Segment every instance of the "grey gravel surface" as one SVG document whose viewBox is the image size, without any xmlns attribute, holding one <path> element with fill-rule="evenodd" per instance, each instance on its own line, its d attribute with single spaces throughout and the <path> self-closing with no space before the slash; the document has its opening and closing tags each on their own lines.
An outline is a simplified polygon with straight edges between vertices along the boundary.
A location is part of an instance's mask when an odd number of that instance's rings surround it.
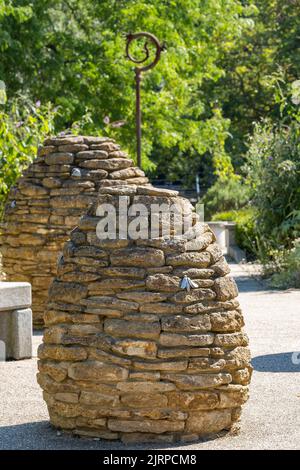
<svg viewBox="0 0 300 470">
<path fill-rule="evenodd" d="M 41 391 L 35 380 L 36 368 L 36 357 L 30 360 L 0 363 L 0 449 L 95 449 L 99 450 L 130 449 L 174 449 L 178 450 L 213 449 L 300 449 L 300 364 L 293 364 L 292 353 L 300 350 L 300 290 L 276 291 L 268 290 L 262 281 L 256 278 L 250 270 L 234 264 L 230 267 L 240 289 L 240 301 L 244 312 L 247 332 L 250 338 L 250 346 L 252 351 L 254 371 L 250 391 L 250 399 L 244 407 L 239 431 L 214 440 L 183 445 L 165 446 L 150 445 L 128 446 L 113 442 L 75 438 L 59 433 L 52 429 L 48 422 L 47 410 L 42 398 Z M 41 334 L 35 334 L 34 339 L 35 349 L 41 341 Z"/>
</svg>

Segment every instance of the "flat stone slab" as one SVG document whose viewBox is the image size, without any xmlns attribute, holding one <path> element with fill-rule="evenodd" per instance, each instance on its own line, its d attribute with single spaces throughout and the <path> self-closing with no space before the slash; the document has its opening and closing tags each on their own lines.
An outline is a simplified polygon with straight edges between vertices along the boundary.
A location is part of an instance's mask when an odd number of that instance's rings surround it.
<svg viewBox="0 0 300 470">
<path fill-rule="evenodd" d="M 0 282 L 0 312 L 3 311 L 13 310 L 27 308 L 31 306 L 31 284 L 26 282 Z"/>
<path fill-rule="evenodd" d="M 32 357 L 32 321 L 31 300 L 31 284 L 24 282 L 0 282 L 0 360 L 11 359 L 19 360 Z"/>
</svg>

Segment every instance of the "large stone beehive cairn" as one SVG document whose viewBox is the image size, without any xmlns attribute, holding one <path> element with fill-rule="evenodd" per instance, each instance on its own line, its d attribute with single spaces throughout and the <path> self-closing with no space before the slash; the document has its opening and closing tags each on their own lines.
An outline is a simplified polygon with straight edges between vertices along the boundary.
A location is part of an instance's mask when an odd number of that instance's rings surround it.
<svg viewBox="0 0 300 470">
<path fill-rule="evenodd" d="M 57 257 L 72 228 L 77 224 L 78 219 L 95 198 L 100 186 L 125 184 L 144 184 L 148 181 L 140 169 L 133 167 L 133 163 L 114 141 L 108 138 L 65 135 L 61 137 L 47 139 L 39 150 L 38 156 L 25 172 L 9 195 L 2 230 L 2 243 L 3 267 L 7 281 L 27 281 L 32 284 L 34 325 L 38 327 L 43 325 L 43 313 L 49 285 L 56 272 Z"/>
<path fill-rule="evenodd" d="M 149 207 L 151 203 L 189 205 L 188 201 L 176 196 L 176 192 L 161 191 L 152 187 L 126 186 L 122 188 L 101 188 L 97 203 L 93 204 L 71 234 L 71 240 L 66 243 L 58 268 L 58 275 L 51 285 L 45 319 L 46 327 L 44 341 L 39 350 L 39 368 L 38 381 L 43 390 L 52 425 L 78 435 L 99 437 L 106 439 L 121 439 L 125 442 L 160 440 L 168 442 L 196 439 L 200 436 L 208 436 L 230 428 L 240 415 L 241 406 L 247 399 L 251 370 L 247 336 L 242 330 L 244 322 L 236 297 L 238 293 L 235 283 L 228 275 L 229 269 L 209 227 L 193 218 L 195 225 L 183 236 L 176 236 L 143 240 L 100 240 L 96 234 L 96 226 L 101 218 L 96 216 L 97 205 L 107 202 L 117 206 L 118 194 L 128 198 L 129 204 L 141 203 Z M 185 274 L 196 284 L 190 291 L 183 290 L 181 280 Z"/>
</svg>

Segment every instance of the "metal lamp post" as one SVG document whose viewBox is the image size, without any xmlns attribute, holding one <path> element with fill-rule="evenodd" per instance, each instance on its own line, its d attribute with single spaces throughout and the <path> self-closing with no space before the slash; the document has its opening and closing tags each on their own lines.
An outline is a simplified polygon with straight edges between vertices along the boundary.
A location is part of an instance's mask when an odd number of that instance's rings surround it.
<svg viewBox="0 0 300 470">
<path fill-rule="evenodd" d="M 126 37 L 126 57 L 134 63 L 137 64 L 142 64 L 149 59 L 150 53 L 148 47 L 148 43 L 151 42 L 155 47 L 155 57 L 153 61 L 147 65 L 140 67 L 135 67 L 135 76 L 136 98 L 136 137 L 137 159 L 137 164 L 141 169 L 141 99 L 140 90 L 141 76 L 142 72 L 146 72 L 155 66 L 159 60 L 161 52 L 163 48 L 156 37 L 152 34 L 147 32 L 141 32 L 137 33 L 129 33 Z M 137 59 L 133 57 L 130 53 L 130 45 L 132 41 L 140 38 L 145 38 L 144 48 L 145 56 L 141 59 Z"/>
</svg>

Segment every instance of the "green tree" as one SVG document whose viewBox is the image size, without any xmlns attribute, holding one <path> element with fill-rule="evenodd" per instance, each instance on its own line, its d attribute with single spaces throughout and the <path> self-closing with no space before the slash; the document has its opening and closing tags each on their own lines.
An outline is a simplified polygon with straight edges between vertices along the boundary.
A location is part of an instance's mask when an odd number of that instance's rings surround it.
<svg viewBox="0 0 300 470">
<path fill-rule="evenodd" d="M 21 175 L 23 170 L 32 162 L 36 155 L 38 146 L 46 136 L 53 132 L 54 119 L 57 112 L 50 103 L 41 106 L 39 102 L 34 104 L 24 97 L 17 96 L 4 106 L 0 104 L 0 220 L 2 214 L 5 202 L 10 188 Z"/>
<path fill-rule="evenodd" d="M 278 94 L 278 85 L 282 79 L 289 84 L 300 77 L 300 44 L 299 40 L 300 32 L 300 0 L 250 0 L 244 10 L 244 14 L 249 22 L 250 27 L 252 22 L 254 26 L 244 29 L 243 34 L 236 38 L 233 48 L 221 56 L 221 61 L 217 64 L 224 70 L 224 74 L 217 83 L 206 82 L 201 89 L 212 101 L 218 103 L 222 108 L 224 116 L 230 120 L 229 131 L 232 137 L 226 140 L 226 149 L 233 158 L 233 162 L 238 169 L 243 163 L 244 156 L 247 150 L 247 136 L 253 134 L 253 124 L 263 118 L 268 118 L 275 121 L 280 118 L 281 98 Z"/>
<path fill-rule="evenodd" d="M 164 41 L 167 49 L 156 68 L 145 76 L 142 84 L 144 164 L 148 155 L 157 148 L 170 149 L 178 148 L 181 155 L 185 155 L 187 151 L 198 156 L 206 154 L 213 156 L 218 173 L 230 171 L 230 163 L 224 149 L 229 122 L 223 118 L 221 108 L 216 107 L 201 91 L 205 83 L 215 83 L 225 74 L 221 60 L 233 47 L 249 26 L 242 3 L 237 0 L 85 0 L 16 0 L 13 5 L 23 13 L 0 16 L 0 25 L 2 30 L 0 68 L 0 78 L 5 81 L 9 98 L 21 90 L 33 98 L 48 101 L 61 106 L 61 117 L 57 124 L 59 128 L 69 127 L 75 121 L 81 121 L 84 116 L 84 129 L 115 136 L 123 145 L 133 151 L 134 145 L 134 78 L 131 65 L 124 57 L 124 33 L 139 30 L 151 31 Z M 125 124 L 117 128 L 120 122 Z"/>
</svg>

